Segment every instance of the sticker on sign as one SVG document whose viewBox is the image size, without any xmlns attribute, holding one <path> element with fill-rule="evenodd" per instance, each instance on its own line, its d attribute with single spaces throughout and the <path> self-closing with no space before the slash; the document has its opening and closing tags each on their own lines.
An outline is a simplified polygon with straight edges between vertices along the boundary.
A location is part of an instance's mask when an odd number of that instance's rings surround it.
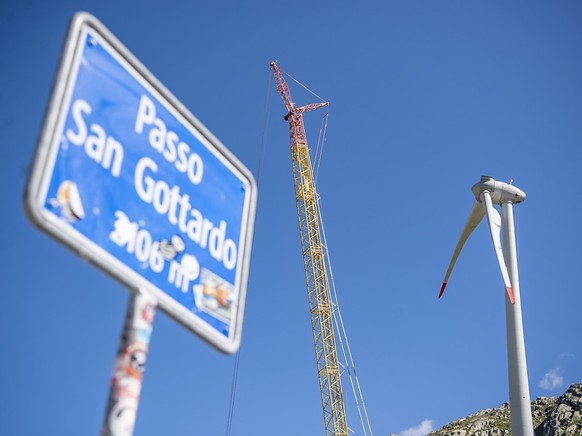
<svg viewBox="0 0 582 436">
<path fill-rule="evenodd" d="M 240 343 L 257 195 L 255 180 L 249 170 L 228 150 L 94 17 L 81 12 L 72 18 L 27 186 L 25 204 L 31 220 L 49 234 L 120 281 L 132 290 L 143 289 L 157 299 L 162 310 L 220 350 L 231 353 L 237 350 Z"/>
</svg>

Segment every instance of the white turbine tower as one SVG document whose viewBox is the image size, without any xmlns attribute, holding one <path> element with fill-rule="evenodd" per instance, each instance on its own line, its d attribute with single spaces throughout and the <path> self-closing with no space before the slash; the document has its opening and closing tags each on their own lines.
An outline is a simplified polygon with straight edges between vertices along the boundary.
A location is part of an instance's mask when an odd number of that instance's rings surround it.
<svg viewBox="0 0 582 436">
<path fill-rule="evenodd" d="M 476 200 L 454 252 L 439 295 L 439 299 L 443 293 L 456 261 L 467 239 L 486 215 L 495 251 L 507 292 L 506 300 L 506 320 L 508 365 L 510 400 L 510 423 L 512 436 L 533 436 L 533 429 L 524 340 L 516 249 L 513 210 L 513 204 L 520 203 L 525 200 L 525 193 L 511 184 L 495 181 L 492 177 L 482 176 L 480 182 L 471 187 Z M 492 204 L 501 204 L 502 212 L 502 219 L 497 211 Z M 503 249 L 501 243 L 501 229 L 503 229 Z"/>
</svg>

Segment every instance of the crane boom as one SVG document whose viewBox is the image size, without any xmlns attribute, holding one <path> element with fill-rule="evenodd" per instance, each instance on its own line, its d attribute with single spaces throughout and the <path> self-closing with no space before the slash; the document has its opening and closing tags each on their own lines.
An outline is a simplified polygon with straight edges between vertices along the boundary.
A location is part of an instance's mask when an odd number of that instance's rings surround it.
<svg viewBox="0 0 582 436">
<path fill-rule="evenodd" d="M 327 102 L 311 104 L 297 108 L 292 101 L 289 88 L 276 63 L 272 62 L 270 66 L 273 72 L 277 88 L 288 112 L 284 119 L 289 121 L 291 145 L 292 167 L 299 227 L 310 312 L 317 367 L 323 411 L 326 436 L 348 436 L 348 431 L 335 338 L 332 315 L 334 310 L 331 303 L 329 282 L 322 242 L 320 218 L 318 212 L 318 199 L 303 121 L 303 113 L 329 104 Z"/>
</svg>

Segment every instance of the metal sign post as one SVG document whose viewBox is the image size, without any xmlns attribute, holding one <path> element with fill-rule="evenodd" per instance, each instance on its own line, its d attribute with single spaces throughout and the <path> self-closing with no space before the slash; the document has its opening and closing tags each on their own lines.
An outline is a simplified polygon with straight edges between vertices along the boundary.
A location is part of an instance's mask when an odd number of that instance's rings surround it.
<svg viewBox="0 0 582 436">
<path fill-rule="evenodd" d="M 134 428 L 144 372 L 155 313 L 156 301 L 150 296 L 142 292 L 131 294 L 111 381 L 111 385 L 105 418 L 102 427 L 101 436 L 132 436 Z"/>
</svg>

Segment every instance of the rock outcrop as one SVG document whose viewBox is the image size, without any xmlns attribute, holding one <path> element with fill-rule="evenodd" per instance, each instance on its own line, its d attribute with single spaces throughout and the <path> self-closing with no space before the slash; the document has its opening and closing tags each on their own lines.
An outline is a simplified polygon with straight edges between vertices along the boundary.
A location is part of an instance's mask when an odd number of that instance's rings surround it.
<svg viewBox="0 0 582 436">
<path fill-rule="evenodd" d="M 573 384 L 561 397 L 541 397 L 531 402 L 535 436 L 582 436 L 582 384 Z M 429 436 L 510 436 L 509 403 L 504 403 L 499 408 L 482 410 L 474 414 L 446 425 L 436 431 L 429 433 Z"/>
</svg>

